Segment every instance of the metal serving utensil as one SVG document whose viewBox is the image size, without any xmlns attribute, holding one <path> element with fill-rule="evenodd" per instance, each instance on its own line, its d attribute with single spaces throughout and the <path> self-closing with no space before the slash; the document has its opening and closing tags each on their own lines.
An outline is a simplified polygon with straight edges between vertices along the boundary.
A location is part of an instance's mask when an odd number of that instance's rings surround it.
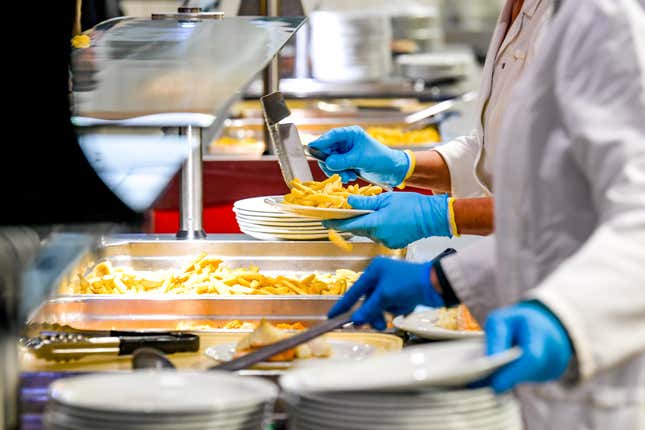
<svg viewBox="0 0 645 430">
<path fill-rule="evenodd" d="M 279 123 L 283 120 L 288 117 L 291 113 L 287 106 L 282 94 L 278 91 L 261 97 L 265 121 L 269 130 L 270 138 L 274 151 L 277 155 L 285 183 L 291 189 L 291 181 L 297 177 L 302 181 L 313 181 L 313 176 L 310 167 L 306 158 L 305 151 L 298 133 L 297 129 L 293 123 Z"/>
<path fill-rule="evenodd" d="M 312 157 L 324 163 L 328 156 L 328 155 L 321 151 L 311 147 L 307 146 L 305 148 L 305 152 Z M 381 187 L 384 191 L 391 192 L 393 189 L 389 185 L 369 180 L 359 174 L 357 170 L 353 170 L 357 177 L 358 177 L 364 181 L 369 183 L 373 185 Z"/>
<path fill-rule="evenodd" d="M 477 93 L 473 91 L 469 91 L 455 98 L 443 101 L 427 108 L 409 115 L 405 117 L 404 121 L 406 125 L 403 129 L 403 131 L 410 131 L 419 129 L 424 127 L 428 118 L 453 108 L 458 103 L 473 101 L 476 97 Z"/>
</svg>

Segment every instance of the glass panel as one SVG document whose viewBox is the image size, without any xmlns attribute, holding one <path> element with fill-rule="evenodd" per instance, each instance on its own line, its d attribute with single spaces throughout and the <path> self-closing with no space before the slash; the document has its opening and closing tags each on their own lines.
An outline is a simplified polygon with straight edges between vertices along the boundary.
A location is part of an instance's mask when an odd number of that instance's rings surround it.
<svg viewBox="0 0 645 430">
<path fill-rule="evenodd" d="M 219 20 L 206 20 L 198 22 L 185 22 L 167 20 L 123 19 L 95 27 L 90 34 L 91 47 L 74 49 L 72 56 L 74 119 L 76 125 L 91 125 L 97 123 L 88 118 L 120 122 L 129 118 L 128 124 L 138 126 L 175 126 L 192 125 L 207 127 L 213 123 L 217 115 L 266 65 L 304 21 L 304 17 L 232 17 Z"/>
</svg>

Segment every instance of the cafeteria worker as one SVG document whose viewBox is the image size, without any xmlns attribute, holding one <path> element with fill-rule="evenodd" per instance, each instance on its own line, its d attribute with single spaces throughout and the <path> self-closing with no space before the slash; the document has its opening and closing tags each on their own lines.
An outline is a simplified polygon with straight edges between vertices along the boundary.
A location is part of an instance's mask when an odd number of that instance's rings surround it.
<svg viewBox="0 0 645 430">
<path fill-rule="evenodd" d="M 484 325 L 489 355 L 518 345 L 523 352 L 520 358 L 496 371 L 488 381 L 498 393 L 514 388 L 521 401 L 525 426 L 530 430 L 640 430 L 645 429 L 645 0 L 586 0 L 583 5 L 577 0 L 554 1 L 548 32 L 535 49 L 535 57 L 514 90 L 499 135 L 493 173 L 495 192 L 495 233 L 451 256 L 423 264 L 377 258 L 330 312 L 330 317 L 348 310 L 364 295 L 364 304 L 351 315 L 356 324 L 368 323 L 379 329 L 385 328 L 384 311 L 406 315 L 417 305 L 448 306 L 463 302 Z"/>
<path fill-rule="evenodd" d="M 326 174 L 338 173 L 345 182 L 356 179 L 355 169 L 365 178 L 401 188 L 406 184 L 433 190 L 436 195 L 427 196 L 416 193 L 389 193 L 375 199 L 351 198 L 349 202 L 355 209 L 375 209 L 375 214 L 349 220 L 326 222 L 327 227 L 369 237 L 391 248 L 401 248 L 421 238 L 432 236 L 457 236 L 461 234 L 487 235 L 493 230 L 492 161 L 498 139 L 500 125 L 507 112 L 508 99 L 515 85 L 533 59 L 536 42 L 542 35 L 549 19 L 553 0 L 508 0 L 501 13 L 488 50 L 477 104 L 481 119 L 473 133 L 442 145 L 431 151 L 417 152 L 394 150 L 374 140 L 359 127 L 333 129 L 309 145 L 329 155 L 321 167 Z M 451 192 L 451 197 L 441 193 Z"/>
</svg>

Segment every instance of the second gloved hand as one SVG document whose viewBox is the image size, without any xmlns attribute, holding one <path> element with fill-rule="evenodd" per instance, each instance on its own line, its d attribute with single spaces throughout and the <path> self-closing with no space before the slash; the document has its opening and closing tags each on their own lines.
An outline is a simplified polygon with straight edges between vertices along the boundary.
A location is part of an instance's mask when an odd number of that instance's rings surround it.
<svg viewBox="0 0 645 430">
<path fill-rule="evenodd" d="M 408 173 L 411 161 L 408 155 L 404 151 L 394 150 L 380 143 L 367 134 L 361 127 L 353 126 L 333 129 L 309 144 L 309 146 L 327 155 L 326 161 L 318 163 L 328 177 L 338 173 L 344 183 L 353 181 L 357 179 L 356 172 L 362 177 L 370 181 L 387 184 L 393 187 L 401 184 Z"/>
<path fill-rule="evenodd" d="M 368 237 L 393 249 L 402 248 L 415 241 L 426 237 L 437 236 L 451 237 L 449 218 L 448 195 L 436 195 L 428 196 L 416 193 L 400 192 L 391 192 L 372 197 L 350 195 L 347 202 L 355 209 L 361 209 L 374 210 L 374 213 L 343 220 L 328 220 L 323 222 L 324 227 L 331 229 L 350 232 L 356 235 Z"/>
<path fill-rule="evenodd" d="M 444 304 L 443 300 L 432 284 L 430 277 L 432 262 L 424 263 L 414 263 L 395 260 L 380 257 L 374 259 L 363 274 L 330 311 L 328 315 L 331 318 L 348 311 L 361 297 L 365 296 L 365 302 L 352 316 L 352 321 L 358 325 L 368 323 L 378 330 L 383 330 L 387 327 L 383 312 L 386 311 L 397 315 L 411 313 L 417 305 L 421 304 L 440 308 Z"/>
<path fill-rule="evenodd" d="M 559 320 L 547 307 L 536 301 L 532 301 L 505 308 L 492 312 L 486 320 L 485 327 L 488 354 L 492 355 L 503 351 L 517 345 L 522 348 L 523 352 L 520 358 L 497 371 L 488 379 L 493 389 L 498 392 L 503 392 L 512 388 L 519 383 L 526 382 L 544 382 L 557 379 L 564 374 L 572 355 L 572 347 L 567 332 Z"/>
</svg>

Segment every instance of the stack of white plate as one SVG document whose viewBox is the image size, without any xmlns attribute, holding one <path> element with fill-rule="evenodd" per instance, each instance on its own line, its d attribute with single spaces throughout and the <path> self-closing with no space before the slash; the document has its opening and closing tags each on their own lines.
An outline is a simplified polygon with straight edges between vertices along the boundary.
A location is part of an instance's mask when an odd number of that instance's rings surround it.
<svg viewBox="0 0 645 430">
<path fill-rule="evenodd" d="M 288 408 L 290 430 L 377 430 L 381 429 L 438 430 L 522 430 L 522 421 L 518 403 L 512 394 L 497 395 L 489 388 L 462 388 L 487 376 L 500 367 L 518 358 L 522 350 L 513 349 L 491 357 L 485 356 L 485 343 L 481 340 L 467 340 L 411 347 L 399 352 L 367 358 L 361 362 L 333 363 L 293 370 L 280 378 Z"/>
<path fill-rule="evenodd" d="M 56 381 L 50 387 L 50 399 L 43 420 L 46 430 L 84 430 L 88 429 L 105 430 L 185 430 L 259 430 L 265 428 L 269 421 L 278 390 L 274 384 L 262 379 L 217 372 L 144 371 L 131 373 L 94 374 L 67 378 Z"/>
<path fill-rule="evenodd" d="M 388 430 L 392 429 L 427 430 L 518 430 L 523 427 L 517 401 L 510 395 L 497 396 L 489 389 L 472 389 L 470 390 L 447 390 L 371 393 L 331 393 L 287 395 L 290 430 Z"/>
<path fill-rule="evenodd" d="M 391 53 L 392 29 L 389 16 L 384 12 L 365 10 L 349 10 L 345 11 L 315 11 L 310 14 L 311 32 L 312 74 L 318 80 L 337 82 L 381 80 L 389 76 L 391 69 Z"/>
<path fill-rule="evenodd" d="M 275 207 L 265 203 L 266 197 L 257 197 L 236 201 L 233 207 L 240 230 L 244 233 L 257 239 L 264 240 L 326 240 L 329 232 L 323 226 L 319 219 L 306 217 L 295 214 L 282 212 Z M 349 233 L 343 236 L 350 237 Z M 282 196 L 272 196 L 277 198 Z"/>
</svg>

